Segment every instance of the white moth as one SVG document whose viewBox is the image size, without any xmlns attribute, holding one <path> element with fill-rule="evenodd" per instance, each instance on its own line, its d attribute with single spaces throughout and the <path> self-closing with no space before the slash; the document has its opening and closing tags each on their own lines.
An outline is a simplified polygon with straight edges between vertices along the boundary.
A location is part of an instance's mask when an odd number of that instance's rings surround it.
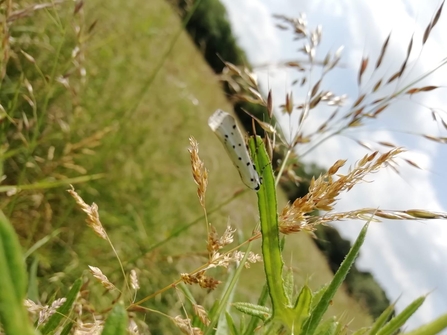
<svg viewBox="0 0 447 335">
<path fill-rule="evenodd" d="M 209 117 L 208 124 L 213 131 L 217 136 L 224 146 L 233 163 L 236 167 L 244 184 L 248 187 L 258 192 L 262 181 L 258 174 L 250 156 L 245 140 L 236 124 L 235 119 L 229 114 L 222 110 L 218 109 Z"/>
</svg>

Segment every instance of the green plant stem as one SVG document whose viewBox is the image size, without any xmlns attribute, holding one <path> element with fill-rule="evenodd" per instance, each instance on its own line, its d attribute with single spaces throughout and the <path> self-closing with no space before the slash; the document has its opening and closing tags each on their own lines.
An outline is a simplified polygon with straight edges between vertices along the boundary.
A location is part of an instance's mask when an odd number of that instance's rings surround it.
<svg viewBox="0 0 447 335">
<path fill-rule="evenodd" d="M 258 199 L 258 206 L 261 224 L 262 240 L 262 250 L 264 262 L 264 268 L 266 276 L 267 284 L 272 302 L 272 319 L 283 321 L 288 318 L 289 311 L 288 304 L 288 299 L 284 288 L 282 275 L 283 269 L 283 262 L 281 253 L 277 209 L 277 203 L 275 181 L 272 169 L 265 147 L 261 138 L 257 136 L 255 139 L 250 139 L 249 146 L 254 158 L 256 166 L 265 166 L 263 173 L 263 183 L 260 189 L 257 193 Z"/>
<path fill-rule="evenodd" d="M 287 162 L 292 152 L 293 148 L 288 148 L 287 152 L 284 158 L 283 159 L 281 166 L 275 181 L 275 187 L 277 187 L 279 183 L 281 177 L 287 164 Z"/>
</svg>

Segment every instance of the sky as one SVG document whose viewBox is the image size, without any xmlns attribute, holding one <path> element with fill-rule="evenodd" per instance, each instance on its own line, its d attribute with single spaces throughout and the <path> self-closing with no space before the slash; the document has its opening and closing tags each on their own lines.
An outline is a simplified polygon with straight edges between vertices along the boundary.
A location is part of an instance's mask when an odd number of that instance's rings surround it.
<svg viewBox="0 0 447 335">
<path fill-rule="evenodd" d="M 293 39 L 292 34 L 276 28 L 277 21 L 272 14 L 280 14 L 296 18 L 305 13 L 310 30 L 322 25 L 322 40 L 316 54 L 316 59 L 323 59 L 328 52 L 334 53 L 340 46 L 344 46 L 340 65 L 322 83 L 322 88 L 331 90 L 337 95 L 347 94 L 346 108 L 350 107 L 363 90 L 383 76 L 389 76 L 398 70 L 405 57 L 410 39 L 415 37 L 407 71 L 394 88 L 401 88 L 432 69 L 447 57 L 447 13 L 443 13 L 425 45 L 421 43 L 425 29 L 442 1 L 394 0 L 359 1 L 339 0 L 221 0 L 227 9 L 232 27 L 240 45 L 245 50 L 263 88 L 273 89 L 274 105 L 283 104 L 286 92 L 293 92 L 295 102 L 304 99 L 304 91 L 291 85 L 297 74 L 277 65 L 283 61 L 306 59 L 298 50 L 303 45 Z M 414 208 L 447 212 L 447 144 L 439 144 L 420 137 L 421 133 L 447 137 L 447 130 L 432 118 L 430 108 L 436 108 L 447 122 L 447 66 L 444 66 L 416 86 L 439 85 L 440 89 L 400 99 L 377 119 L 371 121 L 365 126 L 327 141 L 302 158 L 305 162 L 316 162 L 327 169 L 339 159 L 348 159 L 346 167 L 352 166 L 369 151 L 351 139 L 358 138 L 385 153 L 386 148 L 378 146 L 375 141 L 389 141 L 408 150 L 402 157 L 416 162 L 422 169 L 417 169 L 399 160 L 399 175 L 387 168 L 369 178 L 375 182 L 361 184 L 341 197 L 335 211 L 346 211 L 365 207 L 396 210 L 402 210 Z M 447 313 L 447 221 L 385 221 L 371 224 L 357 264 L 359 269 L 372 272 L 392 302 L 397 300 L 397 310 L 400 311 L 419 296 L 429 294 L 424 304 L 406 325 L 409 330 L 435 319 L 439 315 Z M 362 57 L 369 56 L 373 65 L 389 32 L 391 37 L 381 72 L 366 71 L 364 85 L 359 89 L 357 77 Z M 355 240 L 364 223 L 357 220 L 335 224 L 344 238 Z M 306 123 L 306 131 L 311 132 L 328 114 L 322 107 L 322 111 L 313 112 Z M 294 133 L 297 119 L 279 115 L 284 130 Z M 305 148 L 297 148 L 298 155 L 305 152 Z"/>
</svg>

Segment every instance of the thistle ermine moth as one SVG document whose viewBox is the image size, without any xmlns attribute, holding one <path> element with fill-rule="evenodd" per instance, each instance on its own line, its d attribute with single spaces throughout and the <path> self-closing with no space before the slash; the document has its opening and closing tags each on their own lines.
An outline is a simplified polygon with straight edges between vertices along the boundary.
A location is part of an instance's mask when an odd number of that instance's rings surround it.
<svg viewBox="0 0 447 335">
<path fill-rule="evenodd" d="M 244 184 L 248 187 L 258 192 L 262 181 L 257 172 L 249 153 L 245 140 L 236 124 L 234 117 L 222 110 L 218 109 L 209 117 L 208 124 L 212 130 L 223 144 L 229 156 L 236 167 Z"/>
</svg>

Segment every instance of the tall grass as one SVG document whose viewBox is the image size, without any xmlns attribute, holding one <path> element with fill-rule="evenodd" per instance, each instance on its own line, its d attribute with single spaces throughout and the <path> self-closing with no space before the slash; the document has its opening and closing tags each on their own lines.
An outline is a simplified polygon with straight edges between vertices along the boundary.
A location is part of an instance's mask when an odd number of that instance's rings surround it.
<svg viewBox="0 0 447 335">
<path fill-rule="evenodd" d="M 87 25 L 82 2 L 60 9 L 66 4 L 52 3 L 18 7 L 11 2 L 4 2 L 2 77 L 1 162 L 3 178 L 1 208 L 6 215 L 0 215 L 0 321 L 6 334 L 88 334 L 143 334 L 151 332 L 151 320 L 162 317 L 185 334 L 252 334 L 256 332 L 270 334 L 392 334 L 400 330 L 424 301 L 425 297 L 418 298 L 398 315 L 392 316 L 393 305 L 369 326 L 354 328 L 343 314 L 325 318 L 362 246 L 369 225 L 380 219 L 446 219 L 446 214 L 423 210 L 392 211 L 373 209 L 361 209 L 341 213 L 333 212 L 334 205 L 341 196 L 378 170 L 391 166 L 401 153 L 403 148 L 394 147 L 383 153 L 375 151 L 362 157 L 345 175 L 338 172 L 346 161 L 339 160 L 321 176 L 312 179 L 308 194 L 282 206 L 277 188 L 280 178 L 291 169 L 296 146 L 316 140 L 316 133 L 304 136 L 301 131 L 312 110 L 324 103 L 339 106 L 344 100 L 321 88 L 321 78 L 310 86 L 303 104 L 296 104 L 289 93 L 280 108 L 286 114 L 299 113 L 300 129 L 289 141 L 273 123 L 274 100 L 271 92 L 264 98 L 253 74 L 228 62 L 222 78 L 237 90 L 236 98 L 266 107 L 265 120 L 256 120 L 265 131 L 265 138 L 253 137 L 249 140 L 250 152 L 264 183 L 256 194 L 259 226 L 246 238 L 231 223 L 224 229 L 213 223 L 210 215 L 230 201 L 237 201 L 249 191 L 241 191 L 227 200 L 211 175 L 212 158 L 205 153 L 205 160 L 198 148 L 209 144 L 190 137 L 189 156 L 192 172 L 176 174 L 179 183 L 184 179 L 196 184 L 197 199 L 185 196 L 180 188 L 175 188 L 178 203 L 196 202 L 203 213 L 193 220 L 186 210 L 182 211 L 186 224 L 165 231 L 142 225 L 138 231 L 107 228 L 107 219 L 120 221 L 107 213 L 107 206 L 125 206 L 124 202 L 104 202 L 105 218 L 100 217 L 98 205 L 84 200 L 73 186 L 68 188 L 71 204 L 58 193 L 46 193 L 47 189 L 77 182 L 88 182 L 101 177 L 76 162 L 87 155 L 96 155 L 94 150 L 117 128 L 126 130 L 110 141 L 108 150 L 115 150 L 129 138 L 131 152 L 136 153 L 141 130 L 133 124 L 146 114 L 131 108 L 119 111 L 123 122 L 104 124 L 94 132 L 87 115 L 82 115 L 81 98 L 88 99 L 88 70 L 83 66 L 89 48 L 86 44 L 95 28 L 95 21 Z M 90 260 L 88 280 L 76 279 L 63 298 L 56 290 L 57 274 L 42 285 L 44 289 L 39 293 L 37 267 L 40 259 L 30 260 L 26 272 L 18 236 L 28 248 L 28 256 L 59 234 L 52 222 L 56 212 L 62 221 L 72 215 L 74 205 L 87 217 L 87 224 L 99 240 L 86 248 L 85 255 L 102 243 L 112 250 L 113 258 L 108 259 L 96 253 Z M 354 245 L 332 280 L 315 290 L 310 283 L 297 283 L 292 269 L 285 267 L 282 253 L 290 235 L 310 233 L 319 225 L 353 218 L 364 218 L 365 225 Z M 336 119 L 336 113 L 320 126 L 318 135 L 325 134 L 314 146 L 352 127 L 360 127 L 365 119 L 378 116 L 401 95 L 432 91 L 436 86 L 417 87 L 419 80 L 377 101 L 368 101 L 369 91 L 362 94 L 345 114 Z M 320 34 L 319 30 L 309 31 L 304 20 L 280 16 L 285 28 L 290 27 L 307 46 L 303 48 L 311 67 L 316 66 L 314 57 Z M 255 280 L 251 290 L 259 293 L 257 303 L 236 300 L 244 269 L 263 261 L 263 276 Z M 168 272 L 144 258 L 160 244 L 171 244 L 173 255 L 168 255 L 166 264 L 181 263 L 172 257 L 184 260 L 186 271 L 171 267 Z M 100 187 L 86 194 L 99 202 L 119 193 L 137 190 L 142 198 L 152 185 L 140 185 L 136 182 L 131 185 L 112 184 L 103 195 Z M 436 334 L 447 327 L 447 314 L 407 334 Z M 385 82 L 391 83 L 401 77 L 407 66 L 408 55 L 394 75 L 374 86 L 374 93 Z M 323 77 L 339 63 L 340 53 L 327 57 L 323 64 Z M 427 41 L 442 12 L 442 6 L 428 25 L 423 43 Z M 275 172 L 272 167 L 273 153 L 284 152 L 282 163 Z M 154 165 L 147 171 L 163 178 L 168 167 Z M 154 273 L 165 278 L 154 283 L 167 283 L 157 287 L 146 285 Z M 49 26 L 33 25 L 39 14 L 48 18 Z M 379 68 L 388 46 L 387 38 L 374 68 Z M 363 59 L 358 76 L 359 84 L 370 60 Z M 69 274 L 80 271 L 70 262 L 63 270 Z M 145 234 L 157 235 L 159 244 L 154 245 L 155 238 L 138 240 Z M 177 181 L 161 179 L 161 185 L 167 188 Z M 181 233 L 181 245 L 173 245 L 172 238 Z M 151 245 L 135 249 L 137 242 L 151 241 Z M 218 293 L 210 303 L 205 300 L 215 289 Z M 136 103 L 143 101 L 142 91 L 137 89 Z M 45 262 L 58 261 L 56 251 Z M 196 230 L 189 236 L 185 231 L 194 224 Z M 130 173 L 141 173 L 132 165 L 128 165 Z M 252 251 L 262 239 L 260 253 Z M 197 252 L 187 254 L 191 245 L 196 246 Z M 193 123 L 200 123 L 206 116 L 194 118 Z M 168 211 L 174 207 L 170 204 L 159 209 Z M 130 156 L 121 158 L 121 162 L 133 161 Z M 163 200 L 164 192 L 151 199 Z M 248 206 L 243 203 L 239 211 L 247 211 Z M 138 211 L 134 216 L 131 221 L 139 221 Z M 127 98 L 125 92 L 115 100 Z M 426 135 L 440 142 L 444 139 Z M 91 133 L 82 128 L 83 121 Z M 155 73 L 163 74 L 161 66 Z M 69 244 L 61 238 L 60 245 Z M 149 213 L 151 219 L 159 213 Z M 98 158 L 113 159 L 107 155 Z M 178 163 L 182 158 L 172 157 Z"/>
</svg>

